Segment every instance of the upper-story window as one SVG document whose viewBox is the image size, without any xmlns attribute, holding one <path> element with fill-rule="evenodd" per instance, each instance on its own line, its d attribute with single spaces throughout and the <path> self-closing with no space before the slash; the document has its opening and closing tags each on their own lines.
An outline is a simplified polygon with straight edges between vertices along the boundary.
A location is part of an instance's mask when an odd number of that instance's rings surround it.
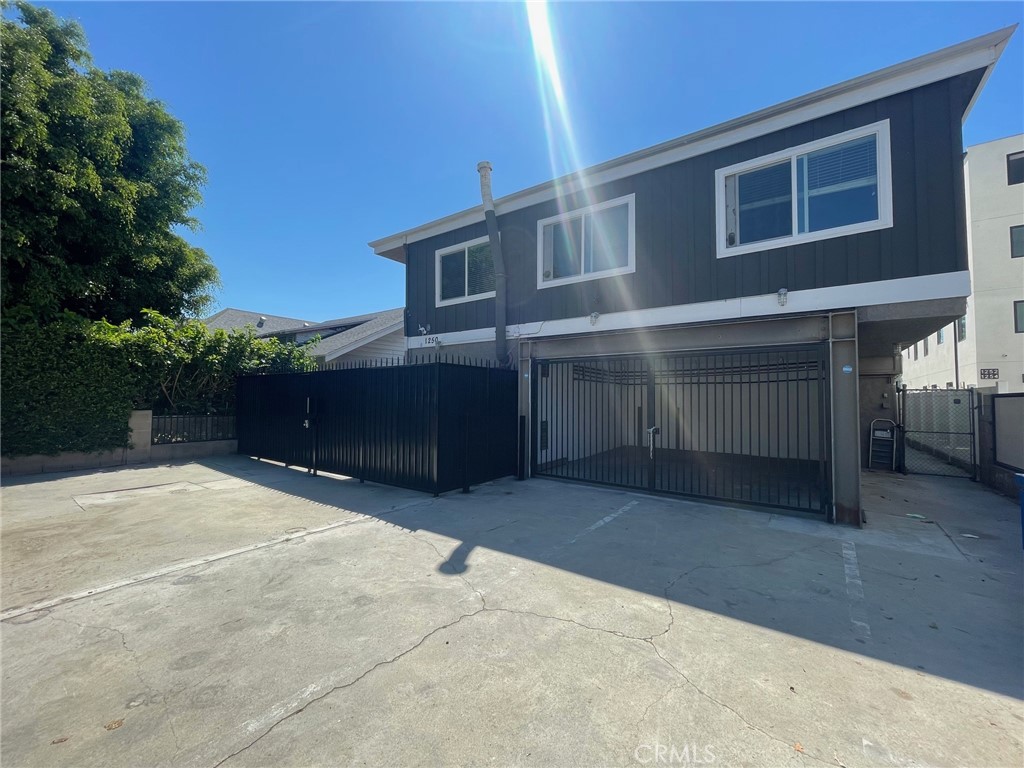
<svg viewBox="0 0 1024 768">
<path fill-rule="evenodd" d="M 1024 183 L 1024 152 L 1018 152 L 1007 155 L 1007 181 L 1008 185 L 1012 185 Z"/>
<path fill-rule="evenodd" d="M 436 289 L 436 306 L 441 306 L 488 298 L 495 296 L 495 280 L 488 236 L 484 236 L 470 241 L 436 251 L 435 279 Z"/>
<path fill-rule="evenodd" d="M 1010 226 L 1010 232 L 1011 258 L 1019 258 L 1024 257 L 1024 225 Z"/>
<path fill-rule="evenodd" d="M 1024 301 L 1014 301 L 1013 305 L 1014 317 L 1014 327 L 1015 333 L 1024 333 Z"/>
<path fill-rule="evenodd" d="M 944 329 L 939 329 L 936 333 L 936 345 L 940 345 L 944 344 Z"/>
<path fill-rule="evenodd" d="M 885 228 L 892 226 L 890 142 L 888 120 L 721 169 L 716 172 L 717 256 L 723 257 Z"/>
<path fill-rule="evenodd" d="M 635 197 L 633 194 L 541 220 L 537 223 L 538 251 L 538 288 L 635 272 Z"/>
</svg>

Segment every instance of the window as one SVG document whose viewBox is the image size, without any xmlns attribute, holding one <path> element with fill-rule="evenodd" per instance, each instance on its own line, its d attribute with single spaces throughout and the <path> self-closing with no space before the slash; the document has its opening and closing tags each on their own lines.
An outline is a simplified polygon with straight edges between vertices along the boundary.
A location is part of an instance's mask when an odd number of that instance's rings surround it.
<svg viewBox="0 0 1024 768">
<path fill-rule="evenodd" d="M 1014 301 L 1013 305 L 1014 315 L 1014 327 L 1015 333 L 1024 333 L 1024 301 Z"/>
<path fill-rule="evenodd" d="M 1018 152 L 1007 155 L 1007 181 L 1008 185 L 1012 185 L 1024 183 L 1024 152 Z"/>
<path fill-rule="evenodd" d="M 966 341 L 966 332 L 967 318 L 964 314 L 957 322 L 957 339 L 960 343 Z"/>
<path fill-rule="evenodd" d="M 923 340 L 923 356 L 927 357 L 929 353 L 929 341 L 927 336 Z"/>
<path fill-rule="evenodd" d="M 634 194 L 538 221 L 538 288 L 635 272 L 635 229 Z"/>
<path fill-rule="evenodd" d="M 944 329 L 939 329 L 936 334 L 936 345 L 940 345 L 944 344 Z"/>
<path fill-rule="evenodd" d="M 1011 258 L 1017 258 L 1024 257 L 1024 225 L 1010 226 Z"/>
<path fill-rule="evenodd" d="M 495 283 L 489 241 L 486 236 L 462 244 L 438 250 L 435 254 L 436 306 L 440 306 L 488 298 L 495 296 Z"/>
<path fill-rule="evenodd" d="M 716 210 L 719 257 L 884 228 L 892 226 L 891 181 L 888 120 L 716 171 Z"/>
<path fill-rule="evenodd" d="M 915 361 L 918 360 L 918 345 L 916 342 L 913 347 L 913 358 Z"/>
</svg>

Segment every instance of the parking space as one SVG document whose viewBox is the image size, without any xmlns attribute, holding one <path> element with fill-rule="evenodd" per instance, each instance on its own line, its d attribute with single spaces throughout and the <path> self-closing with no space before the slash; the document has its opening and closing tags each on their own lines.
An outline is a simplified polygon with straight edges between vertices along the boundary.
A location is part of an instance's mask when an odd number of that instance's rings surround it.
<svg viewBox="0 0 1024 768">
<path fill-rule="evenodd" d="M 1024 757 L 1020 530 L 1014 504 L 966 481 L 868 474 L 864 484 L 868 528 L 858 531 L 795 518 L 547 480 L 502 481 L 438 498 L 228 456 L 200 463 L 31 479 L 3 488 L 3 665 L 2 760 L 9 765 L 169 765 L 472 764 L 569 765 L 826 763 L 830 765 L 1019 764 Z"/>
</svg>

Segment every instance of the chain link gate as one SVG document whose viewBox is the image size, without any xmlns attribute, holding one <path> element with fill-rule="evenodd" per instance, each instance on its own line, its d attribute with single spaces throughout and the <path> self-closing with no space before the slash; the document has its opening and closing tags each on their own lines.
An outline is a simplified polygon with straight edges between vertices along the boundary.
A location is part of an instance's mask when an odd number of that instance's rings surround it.
<svg viewBox="0 0 1024 768">
<path fill-rule="evenodd" d="M 830 499 L 828 432 L 828 351 L 822 344 L 803 346 L 661 354 L 656 356 L 545 360 L 536 361 L 533 369 L 534 474 L 825 515 Z"/>
<path fill-rule="evenodd" d="M 902 468 L 905 473 L 923 474 L 976 479 L 975 435 L 974 414 L 975 393 L 973 389 L 930 389 L 912 390 L 905 387 L 901 390 L 900 411 L 902 439 Z"/>
</svg>

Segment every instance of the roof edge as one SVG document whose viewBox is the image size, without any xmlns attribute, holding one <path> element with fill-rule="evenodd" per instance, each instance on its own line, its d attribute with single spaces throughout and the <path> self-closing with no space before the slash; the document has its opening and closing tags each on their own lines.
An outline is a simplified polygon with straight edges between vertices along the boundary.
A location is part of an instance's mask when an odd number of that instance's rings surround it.
<svg viewBox="0 0 1024 768">
<path fill-rule="evenodd" d="M 849 104 L 828 104 L 836 111 L 978 69 L 987 70 L 965 112 L 965 119 L 1018 24 L 1014 24 L 951 46 L 866 74 L 704 129 L 639 150 L 511 194 L 495 200 L 495 209 L 499 215 L 552 199 L 559 193 L 566 194 L 672 163 L 813 118 L 802 114 L 828 102 L 853 101 Z M 376 254 L 405 263 L 405 244 L 484 220 L 483 206 L 479 205 L 368 243 Z M 787 122 L 786 117 L 798 114 L 801 118 Z"/>
<path fill-rule="evenodd" d="M 339 357 L 396 331 L 404 329 L 405 318 L 403 317 L 396 322 L 383 327 L 379 330 L 363 338 L 323 355 L 324 363 L 329 362 Z"/>
</svg>

